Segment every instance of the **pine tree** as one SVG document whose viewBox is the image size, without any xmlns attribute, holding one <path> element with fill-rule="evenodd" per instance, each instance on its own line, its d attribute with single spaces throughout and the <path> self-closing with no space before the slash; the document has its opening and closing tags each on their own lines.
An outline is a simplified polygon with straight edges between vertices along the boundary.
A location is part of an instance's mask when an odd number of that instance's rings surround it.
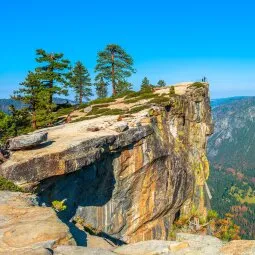
<svg viewBox="0 0 255 255">
<path fill-rule="evenodd" d="M 149 79 L 146 77 L 142 80 L 141 91 L 151 91 L 152 89 L 152 85 L 150 83 Z"/>
<path fill-rule="evenodd" d="M 102 77 L 101 77 L 99 81 L 95 83 L 97 96 L 100 98 L 104 98 L 107 97 L 107 83 L 105 82 L 104 81 Z"/>
<path fill-rule="evenodd" d="M 133 61 L 132 57 L 127 54 L 119 45 L 113 44 L 109 44 L 111 45 L 107 45 L 104 51 L 100 51 L 98 54 L 97 64 L 95 68 L 95 72 L 97 72 L 96 81 L 98 81 L 102 78 L 106 80 L 107 82 L 111 82 L 112 83 L 112 87 L 113 95 L 116 95 L 117 91 L 116 92 L 116 87 L 117 81 L 122 81 L 131 76 L 135 71 L 133 67 Z"/>
<path fill-rule="evenodd" d="M 72 71 L 72 75 L 70 80 L 71 82 L 72 87 L 73 87 L 76 94 L 76 101 L 80 103 L 78 104 L 82 104 L 83 99 L 87 100 L 87 102 L 92 95 L 93 95 L 92 92 L 91 85 L 92 87 L 91 80 L 91 79 L 88 71 L 84 65 L 79 61 L 78 61 Z"/>
<path fill-rule="evenodd" d="M 132 90 L 132 84 L 128 82 L 125 80 L 123 81 L 118 81 L 116 85 L 116 92 L 117 94 L 121 94 L 126 92 Z"/>
<path fill-rule="evenodd" d="M 35 129 L 37 128 L 37 124 L 36 111 L 39 109 L 40 105 L 40 94 L 43 88 L 42 87 L 41 83 L 38 78 L 38 77 L 35 73 L 31 72 L 29 72 L 24 82 L 20 83 L 21 88 L 19 90 L 15 91 L 14 90 L 14 95 L 11 97 L 14 99 L 23 102 L 26 106 L 29 112 L 31 113 L 32 117 L 32 128 Z M 16 112 L 14 109 L 12 111 Z"/>
<path fill-rule="evenodd" d="M 61 53 L 48 53 L 44 50 L 43 49 L 39 49 L 35 51 L 37 56 L 36 61 L 41 64 L 43 65 L 35 69 L 38 75 L 39 79 L 44 87 L 44 88 L 48 90 L 50 95 L 49 100 L 49 104 L 52 104 L 53 100 L 53 96 L 56 94 L 61 95 L 61 94 L 66 95 L 68 94 L 68 90 L 66 88 L 68 84 L 67 82 L 67 78 L 68 78 L 70 74 L 69 70 L 70 68 L 69 63 L 70 65 L 70 61 L 62 58 L 65 56 Z"/>
<path fill-rule="evenodd" d="M 162 87 L 166 86 L 166 82 L 163 80 L 159 80 L 157 84 L 158 86 Z"/>
</svg>

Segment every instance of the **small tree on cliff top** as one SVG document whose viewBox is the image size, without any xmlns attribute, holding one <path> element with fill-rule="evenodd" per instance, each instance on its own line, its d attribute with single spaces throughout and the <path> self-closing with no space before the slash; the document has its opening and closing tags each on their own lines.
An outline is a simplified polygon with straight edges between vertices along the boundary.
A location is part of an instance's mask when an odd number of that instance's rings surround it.
<svg viewBox="0 0 255 255">
<path fill-rule="evenodd" d="M 163 80 L 159 80 L 157 84 L 158 86 L 162 87 L 166 86 L 166 82 Z"/>
<path fill-rule="evenodd" d="M 152 91 L 152 85 L 151 85 L 149 80 L 146 76 L 142 81 L 141 87 L 141 91 L 147 92 L 148 91 Z"/>
<path fill-rule="evenodd" d="M 97 96 L 100 98 L 103 98 L 107 97 L 107 84 L 103 79 L 102 77 L 101 77 L 98 82 L 95 83 Z"/>
<path fill-rule="evenodd" d="M 49 93 L 49 102 L 51 105 L 53 101 L 53 97 L 55 94 L 62 95 L 60 94 L 67 95 L 68 93 L 66 87 L 68 84 L 67 79 L 70 74 L 70 61 L 63 58 L 64 55 L 61 53 L 47 53 L 44 49 L 39 49 L 35 51 L 37 56 L 36 61 L 41 64 L 42 62 L 42 66 L 37 67 L 36 70 L 38 77 L 45 89 L 47 89 Z"/>
<path fill-rule="evenodd" d="M 91 79 L 88 71 L 84 65 L 79 61 L 78 61 L 72 71 L 72 75 L 70 80 L 71 82 L 71 84 L 76 94 L 76 101 L 80 103 L 78 104 L 82 104 L 83 99 L 87 100 L 87 102 L 92 95 L 93 95 L 92 92 L 91 85 L 92 87 L 91 80 Z"/>
<path fill-rule="evenodd" d="M 32 128 L 35 129 L 37 128 L 37 120 L 36 113 L 37 111 L 40 107 L 41 100 L 40 99 L 40 94 L 43 88 L 42 87 L 41 83 L 38 78 L 38 77 L 35 73 L 31 72 L 29 72 L 24 82 L 20 83 L 21 88 L 19 90 L 15 91 L 14 90 L 14 95 L 11 97 L 14 99 L 23 102 L 27 107 L 32 116 Z"/>
</svg>

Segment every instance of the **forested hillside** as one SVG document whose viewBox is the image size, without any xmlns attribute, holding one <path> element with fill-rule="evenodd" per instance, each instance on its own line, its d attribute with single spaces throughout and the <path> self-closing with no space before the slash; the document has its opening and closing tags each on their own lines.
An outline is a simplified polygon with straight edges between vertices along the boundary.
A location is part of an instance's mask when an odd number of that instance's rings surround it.
<svg viewBox="0 0 255 255">
<path fill-rule="evenodd" d="M 241 226 L 241 233 L 243 238 L 255 239 L 255 159 L 254 155 L 255 151 L 255 97 L 240 97 L 230 99 L 214 100 L 213 105 L 213 116 L 215 124 L 215 133 L 210 137 L 208 145 L 208 155 L 211 165 L 211 173 L 209 179 L 209 185 L 213 194 L 212 205 L 221 215 L 228 212 L 232 213 L 237 224 Z"/>
</svg>

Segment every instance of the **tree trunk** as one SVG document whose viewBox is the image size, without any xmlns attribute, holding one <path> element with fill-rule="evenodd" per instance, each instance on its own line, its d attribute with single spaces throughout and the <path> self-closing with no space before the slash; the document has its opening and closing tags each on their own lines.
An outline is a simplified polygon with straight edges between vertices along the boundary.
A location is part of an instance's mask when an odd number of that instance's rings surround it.
<svg viewBox="0 0 255 255">
<path fill-rule="evenodd" d="M 50 83 L 49 87 L 50 89 L 50 93 L 49 104 L 51 105 L 53 102 L 53 91 L 52 93 L 53 87 L 53 80 L 51 80 Z"/>
<path fill-rule="evenodd" d="M 82 84 L 80 84 L 79 91 L 79 103 L 81 106 L 82 102 L 83 95 L 82 90 Z"/>
<path fill-rule="evenodd" d="M 32 116 L 32 127 L 33 129 L 37 129 L 36 115 L 36 113 L 37 112 L 33 111 Z"/>
<path fill-rule="evenodd" d="M 115 67 L 114 58 L 114 54 L 112 54 L 112 84 L 113 96 L 116 95 L 116 91 L 115 80 Z"/>
</svg>

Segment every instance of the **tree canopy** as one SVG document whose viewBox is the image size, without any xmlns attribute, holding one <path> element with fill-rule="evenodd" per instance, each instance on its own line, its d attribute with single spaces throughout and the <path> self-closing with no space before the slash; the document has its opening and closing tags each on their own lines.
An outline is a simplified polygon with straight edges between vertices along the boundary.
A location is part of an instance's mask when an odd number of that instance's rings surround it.
<svg viewBox="0 0 255 255">
<path fill-rule="evenodd" d="M 124 81 L 134 73 L 135 73 L 135 69 L 133 67 L 133 60 L 131 56 L 126 53 L 124 49 L 122 49 L 119 45 L 113 44 L 111 44 L 106 46 L 106 48 L 98 53 L 97 64 L 95 68 L 95 72 L 97 72 L 96 79 L 96 81 L 98 81 L 102 78 L 106 81 L 112 83 L 112 87 L 113 95 L 117 95 L 117 82 L 122 82 Z"/>
<path fill-rule="evenodd" d="M 93 94 L 92 93 L 91 85 L 92 86 L 90 75 L 86 67 L 79 61 L 78 61 L 72 71 L 71 77 L 70 79 L 71 85 L 73 88 L 76 95 L 76 102 L 79 102 L 79 104 L 82 104 L 84 98 L 87 102 Z"/>
<path fill-rule="evenodd" d="M 70 61 L 63 58 L 65 54 L 59 53 L 48 53 L 42 49 L 37 49 L 36 52 L 37 57 L 36 62 L 42 65 L 35 69 L 39 79 L 44 87 L 48 91 L 50 96 L 49 101 L 50 105 L 53 101 L 53 97 L 55 94 L 62 95 L 60 94 L 67 95 L 68 91 L 66 88 L 68 84 L 68 79 L 67 79 L 70 75 Z"/>
</svg>

